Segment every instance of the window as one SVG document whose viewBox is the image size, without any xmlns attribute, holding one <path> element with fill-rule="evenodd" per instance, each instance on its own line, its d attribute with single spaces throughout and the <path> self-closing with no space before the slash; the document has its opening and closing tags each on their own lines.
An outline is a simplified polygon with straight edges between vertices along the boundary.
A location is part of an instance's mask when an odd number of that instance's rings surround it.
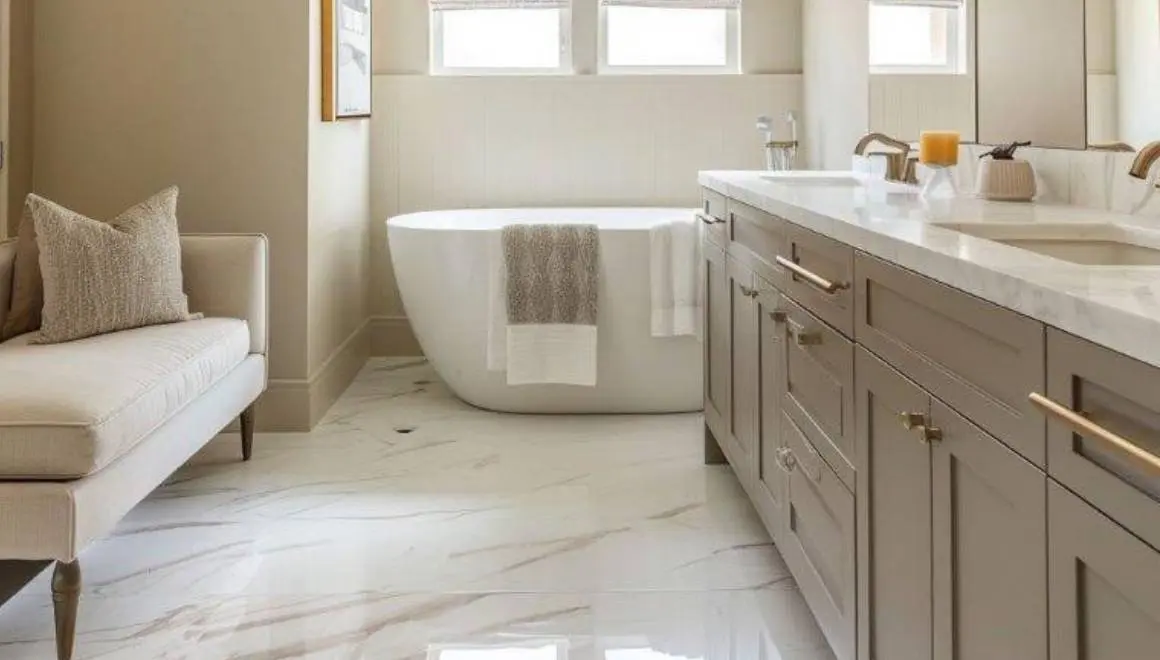
<svg viewBox="0 0 1160 660">
<path fill-rule="evenodd" d="M 962 0 L 870 0 L 870 65 L 873 73 L 936 73 L 957 74 L 966 73 L 966 10 Z"/>
<path fill-rule="evenodd" d="M 657 73 L 670 72 L 739 73 L 739 0 L 601 0 L 600 66 L 601 72 L 620 73 Z"/>
<path fill-rule="evenodd" d="M 432 16 L 432 73 L 559 73 L 571 71 L 569 39 L 571 19 L 568 0 L 431 0 Z"/>
</svg>

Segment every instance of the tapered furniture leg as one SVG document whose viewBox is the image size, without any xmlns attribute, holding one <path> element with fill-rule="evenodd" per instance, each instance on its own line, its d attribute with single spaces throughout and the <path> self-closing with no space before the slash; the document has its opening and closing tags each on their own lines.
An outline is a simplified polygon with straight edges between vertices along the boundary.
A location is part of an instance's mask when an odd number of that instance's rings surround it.
<svg viewBox="0 0 1160 660">
<path fill-rule="evenodd" d="M 75 560 L 71 562 L 56 562 L 52 583 L 57 653 L 58 660 L 72 660 L 81 587 L 81 572 L 79 562 Z"/>
<path fill-rule="evenodd" d="M 252 459 L 252 454 L 254 430 L 255 406 L 251 405 L 242 412 L 240 418 L 243 460 L 248 462 Z"/>
<path fill-rule="evenodd" d="M 706 424 L 704 431 L 704 465 L 722 465 L 727 464 L 727 459 L 718 442 L 714 435 Z"/>
</svg>

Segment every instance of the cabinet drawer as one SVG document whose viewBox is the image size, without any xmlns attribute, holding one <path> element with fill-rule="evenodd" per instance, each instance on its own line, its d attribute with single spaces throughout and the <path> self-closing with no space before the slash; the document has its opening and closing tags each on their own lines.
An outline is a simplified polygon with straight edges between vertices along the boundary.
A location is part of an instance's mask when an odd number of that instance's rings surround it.
<svg viewBox="0 0 1160 660">
<path fill-rule="evenodd" d="M 1054 329 L 1049 329 L 1047 339 L 1047 394 L 1044 412 L 1048 425 L 1048 471 L 1057 480 L 1156 547 L 1160 549 L 1160 370 L 1107 349 Z"/>
<path fill-rule="evenodd" d="M 780 549 L 804 596 L 839 660 L 854 660 L 856 632 L 856 569 L 855 498 L 812 447 L 791 418 L 784 416 L 783 434 L 787 449 L 783 460 L 789 473 L 787 518 Z"/>
<path fill-rule="evenodd" d="M 854 300 L 851 285 L 854 276 L 853 251 L 851 247 L 790 223 L 785 224 L 785 250 L 778 255 L 777 264 L 786 270 L 783 281 L 783 290 L 817 316 L 848 336 L 853 337 Z"/>
<path fill-rule="evenodd" d="M 855 285 L 857 304 L 855 336 L 860 343 L 1035 464 L 1044 466 L 1044 422 L 1026 397 L 1044 383 L 1044 328 L 1040 323 L 859 252 L 856 258 Z"/>
<path fill-rule="evenodd" d="M 710 240 L 723 247 L 728 245 L 729 234 L 728 225 L 728 213 L 726 196 L 706 188 L 703 191 L 702 211 L 697 215 L 705 226 L 705 236 Z"/>
<path fill-rule="evenodd" d="M 1050 647 L 1052 660 L 1154 660 L 1160 649 L 1160 553 L 1054 482 L 1049 482 L 1048 523 Z"/>
<path fill-rule="evenodd" d="M 729 209 L 730 251 L 751 266 L 757 274 L 774 284 L 780 286 L 784 279 L 784 269 L 776 264 L 776 256 L 786 253 L 785 242 L 785 220 L 744 204 L 729 200 Z"/>
<path fill-rule="evenodd" d="M 786 314 L 784 333 L 786 349 L 784 409 L 847 486 L 853 491 L 854 477 L 854 344 L 799 305 L 783 297 L 783 310 Z"/>
</svg>

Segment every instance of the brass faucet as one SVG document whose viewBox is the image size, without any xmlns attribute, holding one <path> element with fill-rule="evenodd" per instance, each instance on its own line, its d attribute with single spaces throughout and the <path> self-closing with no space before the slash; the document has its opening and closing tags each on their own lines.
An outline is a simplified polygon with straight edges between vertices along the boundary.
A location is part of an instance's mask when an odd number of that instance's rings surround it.
<svg viewBox="0 0 1160 660">
<path fill-rule="evenodd" d="M 917 184 L 917 158 L 909 156 L 911 149 L 910 144 L 883 134 L 875 132 L 867 134 L 855 145 L 854 154 L 858 156 L 881 157 L 887 162 L 886 180 L 910 184 Z M 893 152 L 874 152 L 866 153 L 866 149 L 875 142 L 899 151 Z"/>
<path fill-rule="evenodd" d="M 1140 180 L 1147 180 L 1152 169 L 1157 160 L 1160 160 L 1160 141 L 1155 141 L 1142 148 L 1138 153 L 1129 171 L 1129 175 Z"/>
</svg>

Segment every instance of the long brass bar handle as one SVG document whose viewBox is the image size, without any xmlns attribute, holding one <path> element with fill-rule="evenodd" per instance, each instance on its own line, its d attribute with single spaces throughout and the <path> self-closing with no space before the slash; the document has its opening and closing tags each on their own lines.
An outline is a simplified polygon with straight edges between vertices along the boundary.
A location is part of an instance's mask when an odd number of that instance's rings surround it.
<svg viewBox="0 0 1160 660">
<path fill-rule="evenodd" d="M 1097 439 L 1123 452 L 1146 469 L 1160 473 L 1160 457 L 1140 447 L 1128 440 L 1108 430 L 1086 418 L 1080 414 L 1038 393 L 1030 393 L 1029 400 L 1046 413 L 1053 416 L 1079 434 L 1090 438 Z"/>
<path fill-rule="evenodd" d="M 696 213 L 697 217 L 703 224 L 709 225 L 724 224 L 726 221 L 714 218 L 704 213 Z"/>
<path fill-rule="evenodd" d="M 778 255 L 775 260 L 777 264 L 790 271 L 795 275 L 801 278 L 811 285 L 828 294 L 834 294 L 843 289 L 849 288 L 849 284 L 832 282 L 802 267 L 796 263 Z"/>
</svg>

